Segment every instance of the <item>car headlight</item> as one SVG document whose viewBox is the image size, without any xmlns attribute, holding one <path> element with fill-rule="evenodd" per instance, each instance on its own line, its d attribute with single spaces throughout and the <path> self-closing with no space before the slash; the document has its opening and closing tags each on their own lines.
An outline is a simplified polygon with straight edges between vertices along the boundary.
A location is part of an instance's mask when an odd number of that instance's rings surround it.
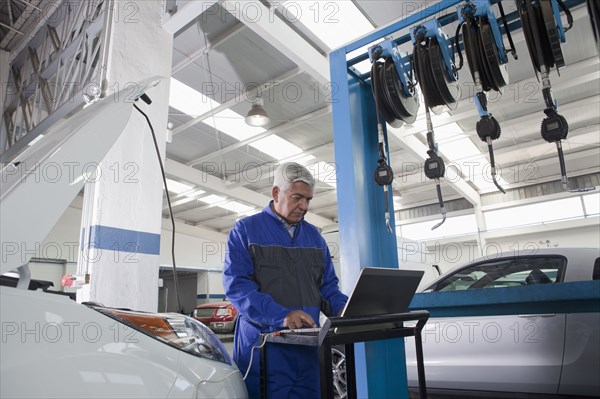
<svg viewBox="0 0 600 399">
<path fill-rule="evenodd" d="M 232 309 L 226 308 L 220 308 L 222 309 L 218 309 L 216 313 L 217 316 L 228 316 L 233 314 Z"/>
<path fill-rule="evenodd" d="M 172 313 L 160 314 L 121 310 L 93 306 L 94 309 L 135 329 L 158 340 L 196 356 L 232 365 L 232 361 L 227 351 L 221 342 L 211 330 L 203 324 L 190 317 Z"/>
</svg>

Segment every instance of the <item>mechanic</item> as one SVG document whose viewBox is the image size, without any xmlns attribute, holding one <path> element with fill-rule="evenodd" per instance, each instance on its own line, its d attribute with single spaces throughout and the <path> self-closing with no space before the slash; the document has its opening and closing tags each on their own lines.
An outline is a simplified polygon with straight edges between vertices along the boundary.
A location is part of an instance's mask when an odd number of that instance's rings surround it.
<svg viewBox="0 0 600 399">
<path fill-rule="evenodd" d="M 248 373 L 246 384 L 250 398 L 258 398 L 260 394 L 259 375 L 260 367 L 259 358 L 260 334 L 277 331 L 287 327 L 291 329 L 318 326 L 320 311 L 329 316 L 340 314 L 347 300 L 347 296 L 340 292 L 337 278 L 326 242 L 315 226 L 304 220 L 314 191 L 315 180 L 309 171 L 300 164 L 289 162 L 281 165 L 275 172 L 272 190 L 272 199 L 262 212 L 237 221 L 229 234 L 223 274 L 225 294 L 240 313 L 235 330 L 234 341 L 234 360 L 243 374 Z M 318 347 L 269 343 L 267 387 L 269 398 L 316 398 L 320 397 Z M 253 350 L 252 365 L 249 364 Z"/>
</svg>

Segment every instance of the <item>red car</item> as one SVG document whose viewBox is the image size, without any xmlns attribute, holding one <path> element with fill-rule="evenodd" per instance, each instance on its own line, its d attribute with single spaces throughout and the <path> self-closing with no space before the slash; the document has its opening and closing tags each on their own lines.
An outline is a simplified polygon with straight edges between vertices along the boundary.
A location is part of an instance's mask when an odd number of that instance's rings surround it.
<svg viewBox="0 0 600 399">
<path fill-rule="evenodd" d="M 224 333 L 233 333 L 235 325 L 238 316 L 238 312 L 231 303 L 227 301 L 222 302 L 209 303 L 197 306 L 192 315 L 193 317 L 207 326 L 215 332 Z"/>
</svg>

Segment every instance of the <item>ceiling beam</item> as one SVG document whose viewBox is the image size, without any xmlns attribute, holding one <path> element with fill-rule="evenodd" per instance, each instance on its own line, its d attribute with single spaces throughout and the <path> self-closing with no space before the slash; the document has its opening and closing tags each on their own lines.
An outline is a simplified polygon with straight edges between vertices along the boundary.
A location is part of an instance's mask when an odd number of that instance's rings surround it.
<svg viewBox="0 0 600 399">
<path fill-rule="evenodd" d="M 306 122 L 330 113 L 331 111 L 331 107 L 327 106 L 317 110 L 303 115 L 297 118 L 279 125 L 270 129 L 269 129 L 262 133 L 220 149 L 211 153 L 187 162 L 187 165 L 193 166 L 217 157 L 220 157 L 230 152 L 238 149 L 259 140 L 269 136 L 283 132 Z"/>
<path fill-rule="evenodd" d="M 329 142 L 306 150 L 303 153 L 289 157 L 273 162 L 266 162 L 254 169 L 258 169 L 257 174 L 259 177 L 252 180 L 252 183 L 257 183 L 272 177 L 272 173 L 275 169 L 274 165 L 277 164 L 294 161 L 308 155 L 316 157 L 310 161 L 314 163 L 322 160 L 329 161 L 333 158 L 333 142 Z M 249 172 L 248 170 L 230 175 L 226 178 L 228 179 L 230 188 L 245 186 L 247 184 L 244 178 Z"/>
<path fill-rule="evenodd" d="M 172 130 L 172 136 L 174 137 L 178 134 L 186 130 L 208 118 L 237 104 L 249 98 L 254 98 L 261 91 L 267 90 L 272 86 L 277 85 L 300 74 L 302 72 L 297 68 L 293 68 L 270 80 L 257 85 L 249 85 L 247 89 L 243 90 L 240 94 L 235 96 L 231 99 L 209 111 L 196 117 Z"/>
<path fill-rule="evenodd" d="M 168 174 L 181 178 L 202 188 L 215 193 L 224 195 L 230 198 L 262 208 L 268 204 L 271 199 L 269 196 L 263 195 L 242 187 L 234 188 L 229 188 L 221 179 L 203 172 L 197 169 L 167 158 L 166 163 L 166 170 Z M 333 220 L 314 214 L 308 213 L 305 218 L 311 223 L 320 228 L 333 223 Z"/>
<path fill-rule="evenodd" d="M 240 23 L 238 23 L 225 31 L 215 38 L 209 43 L 207 43 L 201 48 L 189 55 L 186 55 L 186 59 L 173 66 L 172 69 L 171 75 L 175 74 L 196 61 L 207 54 L 210 50 L 214 49 L 234 36 L 238 33 L 246 29 L 246 26 Z"/>
<path fill-rule="evenodd" d="M 174 35 L 178 33 L 183 28 L 196 19 L 196 18 L 219 1 L 215 0 L 194 0 L 188 2 L 180 9 L 179 9 L 172 15 L 165 14 L 165 19 L 162 25 L 164 29 Z"/>
<path fill-rule="evenodd" d="M 279 16 L 275 14 L 274 9 L 269 9 L 260 2 L 253 2 L 251 7 L 241 7 L 239 1 L 223 0 L 220 3 L 225 10 L 231 10 L 235 12 L 235 15 L 253 31 L 279 51 L 290 60 L 298 65 L 302 70 L 307 72 L 318 82 L 324 86 L 330 83 L 329 63 L 327 58 L 320 53 L 303 38 L 284 22 Z M 252 12 L 252 15 L 246 15 L 245 12 Z"/>
<path fill-rule="evenodd" d="M 400 129 L 396 129 L 388 126 L 388 132 L 391 132 L 395 136 L 415 155 L 419 157 L 424 161 L 428 150 L 427 146 L 420 141 L 414 136 L 405 137 L 400 133 Z M 467 200 L 474 205 L 481 205 L 481 199 L 479 193 L 474 189 L 461 177 L 457 177 L 450 182 L 449 183 L 452 187 Z"/>
<path fill-rule="evenodd" d="M 568 103 L 560 105 L 560 91 L 572 89 L 576 84 L 585 84 L 598 79 L 598 65 L 600 65 L 600 60 L 597 56 L 586 59 L 569 66 L 569 71 L 578 77 L 576 79 L 566 80 L 567 79 L 560 80 L 552 86 L 553 96 L 559 100 L 559 110 L 564 106 L 568 106 Z M 464 119 L 476 117 L 479 115 L 472 98 L 468 97 L 459 101 L 457 109 L 469 106 L 470 110 L 438 118 L 433 115 L 434 129 L 441 128 L 441 127 L 454 122 L 459 122 Z M 426 130 L 406 125 L 402 130 L 400 134 L 403 136 L 408 136 L 417 134 Z M 509 86 L 524 86 L 528 84 L 538 84 L 536 77 L 531 77 L 520 81 L 510 83 Z M 489 110 L 493 113 L 494 109 L 502 105 L 502 100 L 497 104 L 488 104 Z M 541 88 L 540 90 L 540 114 L 542 114 L 543 101 L 541 98 Z"/>
</svg>

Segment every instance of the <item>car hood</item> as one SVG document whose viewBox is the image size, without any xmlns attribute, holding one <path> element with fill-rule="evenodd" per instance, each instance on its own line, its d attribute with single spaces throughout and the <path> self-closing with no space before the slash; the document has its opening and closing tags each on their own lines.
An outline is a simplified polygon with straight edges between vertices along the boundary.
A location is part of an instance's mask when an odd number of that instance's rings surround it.
<svg viewBox="0 0 600 399">
<path fill-rule="evenodd" d="M 132 102 L 125 99 L 132 99 L 129 86 L 129 93 L 118 92 L 86 107 L 54 125 L 44 134 L 43 138 L 6 163 L 0 172 L 0 212 L 2 219 L 0 234 L 4 246 L 14 244 L 15 250 L 6 253 L 2 258 L 0 266 L 0 275 L 8 272 L 28 263 L 32 255 L 28 250 L 45 239 L 66 209 L 83 187 L 91 171 L 87 166 L 97 164 L 103 159 L 125 128 L 131 116 L 133 108 Z M 39 179 L 40 172 L 53 165 L 68 166 L 67 173 L 61 173 L 58 179 Z M 157 77 L 142 81 L 135 85 L 139 90 L 135 99 L 162 79 Z"/>
</svg>

